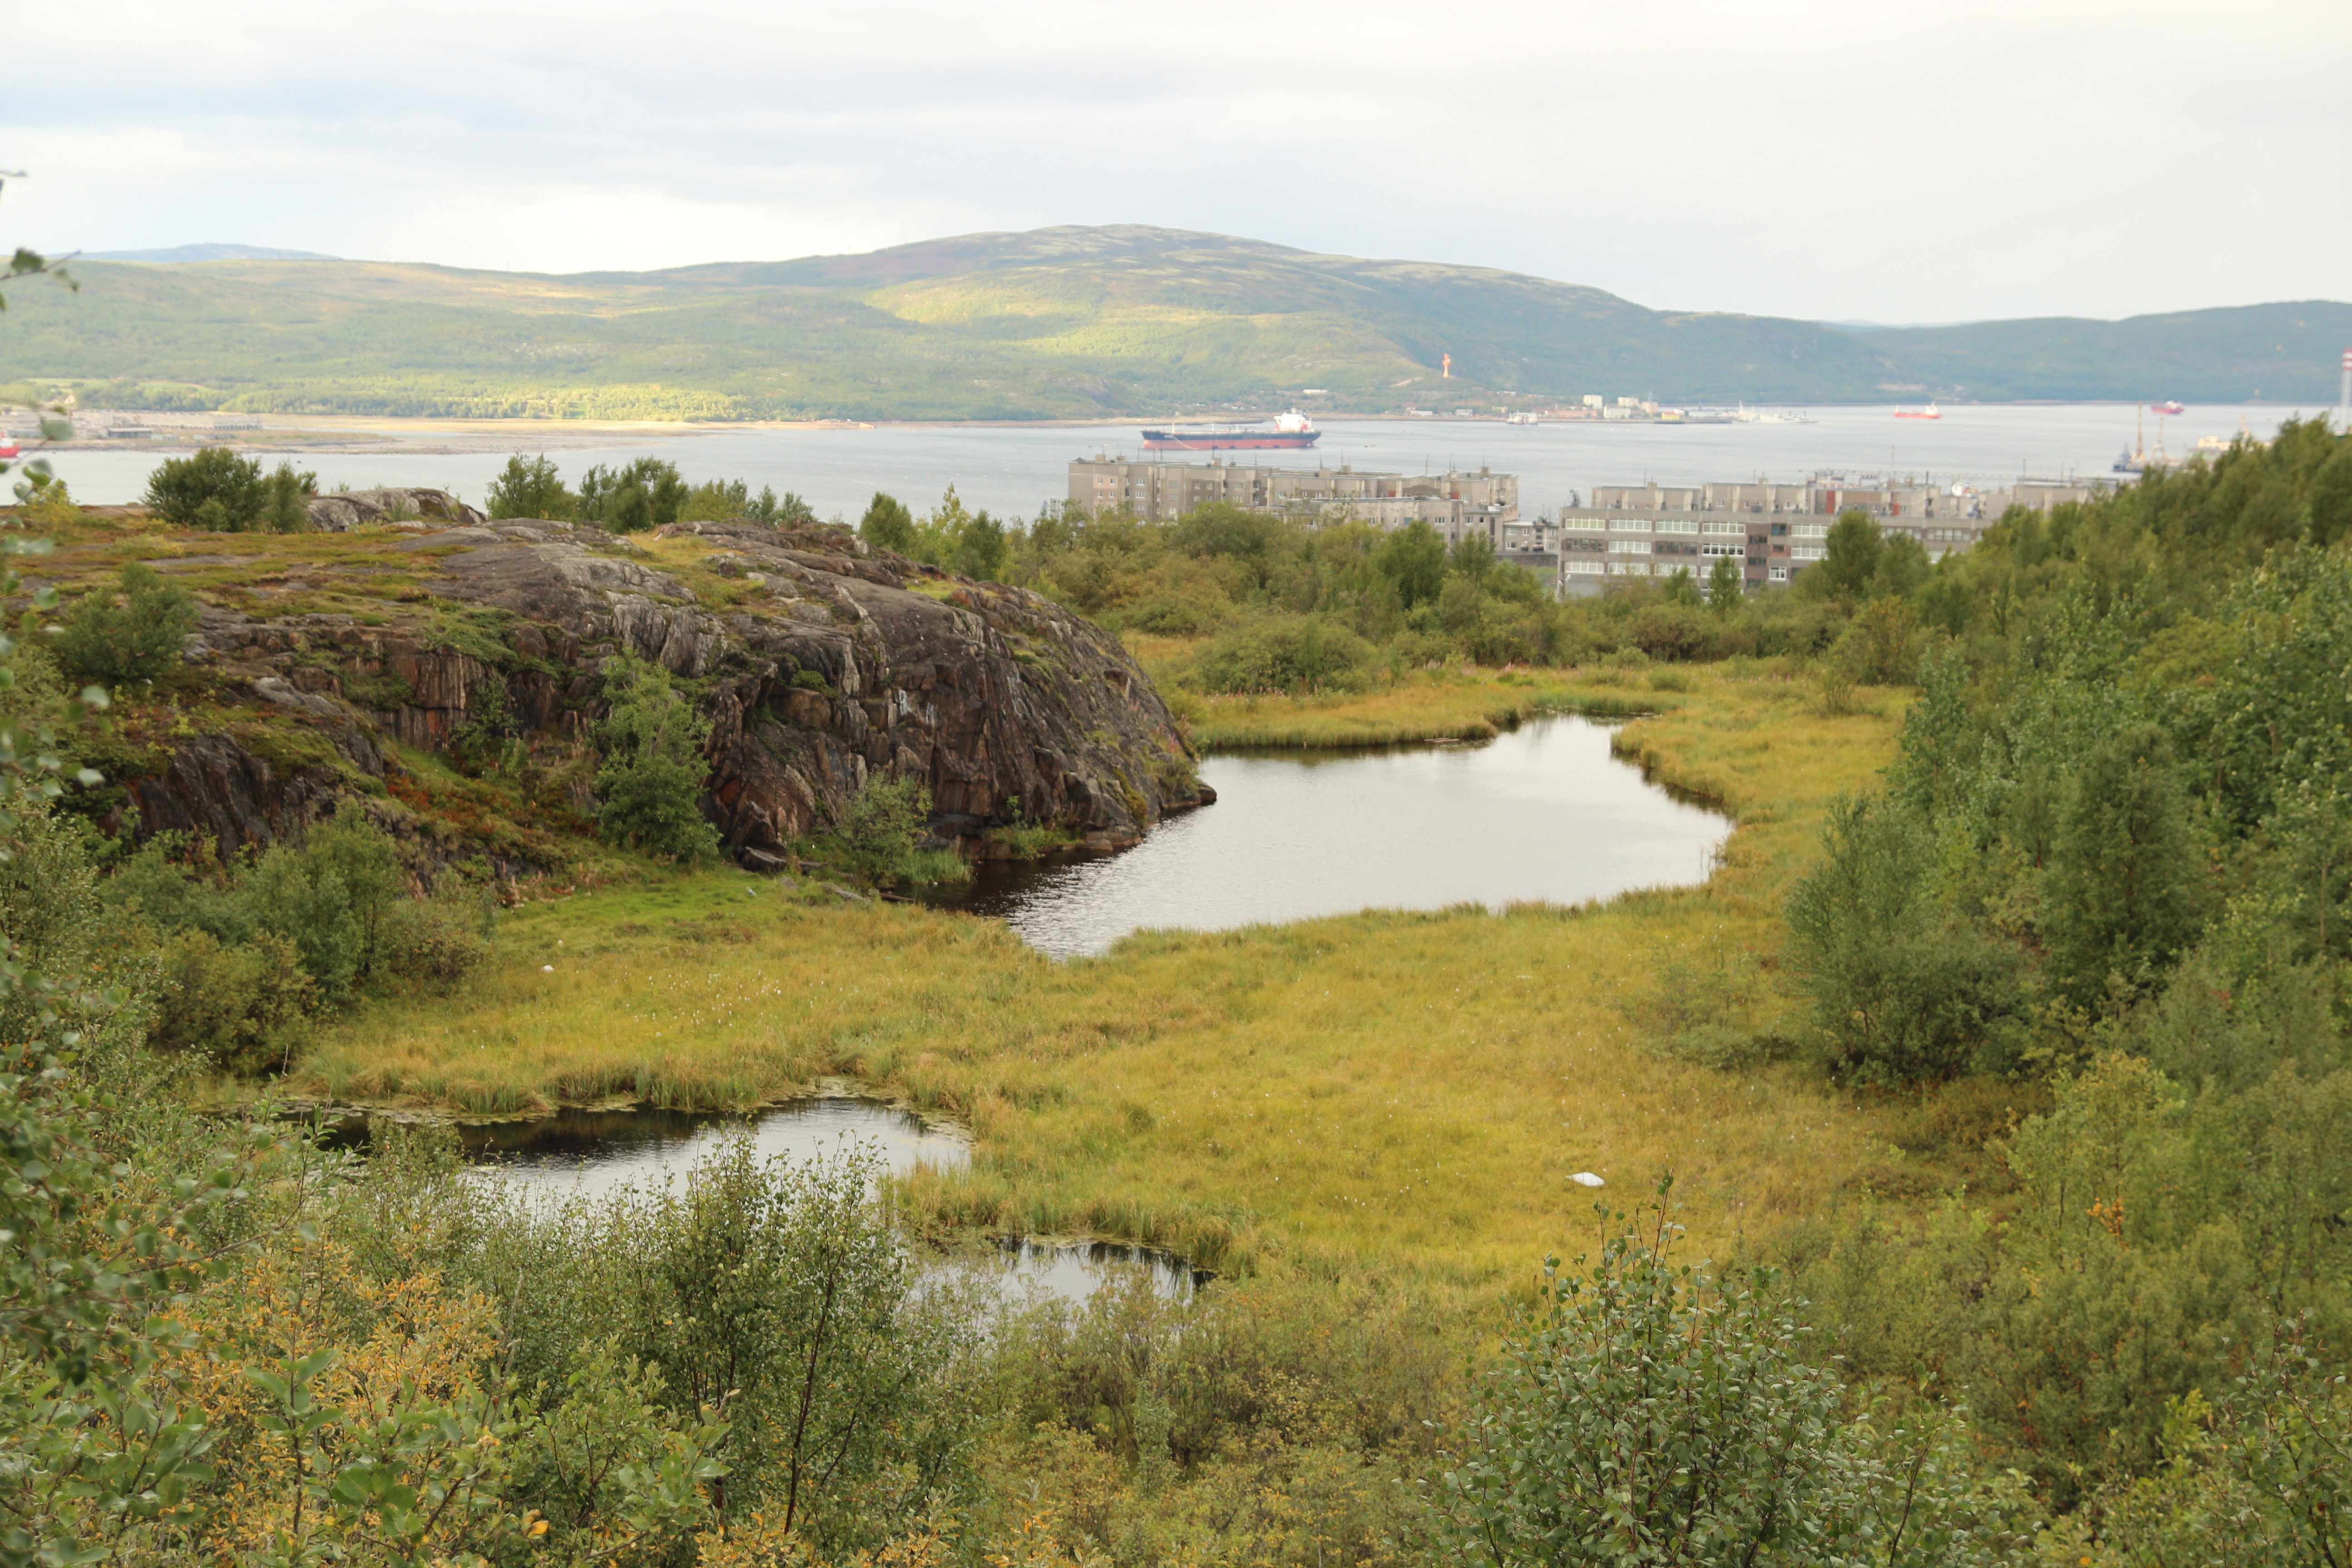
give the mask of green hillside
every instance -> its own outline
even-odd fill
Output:
[[[2118,322],[1991,323],[1956,329],[1849,331],[1780,318],[1651,310],[1600,290],[1490,269],[1325,256],[1224,237],[1122,226],[966,237],[846,257],[559,277],[364,262],[232,260],[171,266],[85,262],[78,295],[36,285],[17,289],[0,325],[0,383],[80,384],[92,403],[291,412],[639,417],[1021,418],[1125,415],[1262,405],[1314,385],[1334,408],[1372,412],[1436,399],[1535,404],[1595,392],[1680,401],[1869,401],[1914,393],[1995,397],[2330,397],[2336,346],[2352,340],[2352,306],[2275,306]],[[1456,380],[1440,388],[1436,368],[1450,352]]]
[[[2253,401],[2332,403],[2336,395],[2336,370],[2341,351],[2352,344],[2352,304],[2311,300],[2140,316],[2117,321],[2060,318],[1982,322],[1953,327],[1860,330],[1853,334],[1892,362],[1906,365],[1925,383],[1966,386],[1970,395],[1988,400],[2176,397],[2199,402]]]

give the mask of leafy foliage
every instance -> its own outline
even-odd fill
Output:
[[[1805,1352],[1806,1332],[1767,1274],[1709,1276],[1669,1259],[1675,1236],[1664,1182],[1647,1216],[1615,1215],[1591,1272],[1564,1274],[1549,1260],[1534,1315],[1506,1342],[1444,1480],[1459,1555],[1498,1564],[1808,1564],[1832,1561],[1937,1564],[2019,1562],[2021,1500],[1977,1480],[1959,1423],[1932,1412],[1846,1422],[1840,1381]]]
[[[914,779],[887,779],[876,773],[853,795],[842,814],[834,837],[841,857],[854,873],[870,882],[886,884],[908,879],[914,869],[917,841],[925,834],[933,807],[929,791]]]
[[[529,458],[520,454],[512,455],[485,496],[485,510],[491,519],[520,518],[566,521],[577,515],[581,500],[564,483],[555,464],[543,452]]]
[[[608,662],[604,680],[608,713],[602,728],[603,763],[596,773],[598,832],[609,841],[689,862],[709,858],[718,850],[718,835],[702,816],[699,801],[709,768],[703,753],[711,726],[675,689],[663,668],[625,653]]]
[[[116,686],[154,680],[179,664],[186,637],[196,629],[200,611],[194,594],[142,563],[132,562],[121,568],[119,590],[96,589],[83,595],[67,616],[54,645],[55,657],[64,668],[83,679]]]
[[[611,531],[625,533],[643,531],[677,522],[690,490],[674,463],[645,456],[609,471],[602,465],[593,466],[581,479],[578,492],[577,516]]]
[[[861,519],[858,529],[861,537],[871,546],[910,555],[917,546],[917,530],[914,518],[904,504],[878,490]]]

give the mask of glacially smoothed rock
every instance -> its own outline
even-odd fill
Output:
[[[769,868],[790,840],[827,825],[870,776],[914,779],[932,794],[934,838],[975,851],[987,829],[1017,822],[1066,826],[1097,845],[1130,843],[1166,813],[1213,798],[1196,779],[1193,755],[1149,679],[1112,636],[1031,591],[965,579],[867,548],[843,530],[695,522],[661,531],[709,542],[697,568],[728,580],[716,610],[635,545],[595,529],[540,521],[467,521],[400,537],[423,592],[381,626],[344,615],[256,616],[208,604],[188,657],[253,708],[316,731],[344,774],[384,773],[378,740],[446,752],[483,714],[502,711],[528,743],[559,751],[591,738],[603,711],[601,669],[625,649],[665,666],[713,721],[703,809],[742,864]],[[258,757],[235,762],[217,735],[181,751],[168,770],[131,785],[145,832],[164,826],[202,826],[228,848],[277,837],[318,812],[330,784],[295,785]],[[462,616],[472,632],[456,638],[446,625]]]

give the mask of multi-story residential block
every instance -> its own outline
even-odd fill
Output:
[[[1864,482],[1822,474],[1803,484],[1746,483],[1671,487],[1656,485],[1596,487],[1587,506],[1564,509],[1559,520],[1559,586],[1563,594],[1598,593],[1611,578],[1669,575],[1684,567],[1703,579],[1720,557],[1738,560],[1748,589],[1790,582],[1806,565],[1825,556],[1829,531],[1839,514],[1857,509],[1875,518],[1884,532],[1906,534],[1920,542],[1931,559],[1969,546],[2012,504],[2044,510],[2061,503],[2088,500],[2105,488],[2094,482],[2021,480],[2011,489],[1981,491],[1972,487]]]
[[[1518,478],[1487,469],[1417,475],[1341,467],[1292,469],[1217,461],[1186,463],[1097,458],[1070,463],[1068,500],[1092,512],[1124,509],[1145,521],[1169,521],[1201,505],[1219,502],[1317,521],[1349,518],[1392,530],[1416,521],[1427,523],[1452,542],[1466,533],[1483,533],[1501,551],[1512,546],[1509,531],[1518,522]]]

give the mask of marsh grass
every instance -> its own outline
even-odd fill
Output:
[[[1813,1211],[1843,1184],[1897,1181],[1885,1110],[1858,1105],[1790,1066],[1716,1071],[1660,1054],[1625,1007],[1677,950],[1733,954],[1780,1007],[1778,902],[1791,869],[1810,856],[1823,805],[1887,761],[1896,723],[1884,716],[1820,717],[1801,683],[1698,673],[1673,706],[1621,730],[1615,746],[1663,781],[1723,804],[1741,823],[1706,887],[1636,893],[1600,906],[1370,913],[1223,932],[1139,931],[1102,957],[1054,963],[994,922],[902,905],[806,905],[749,876],[708,872],[525,907],[504,923],[500,960],[457,997],[375,1005],[332,1031],[303,1066],[307,1088],[342,1099],[402,1099],[498,1110],[626,1096],[667,1106],[740,1106],[789,1095],[823,1073],[849,1074],[968,1122],[978,1140],[969,1172],[919,1174],[898,1184],[901,1207],[917,1225],[1116,1237],[1171,1247],[1210,1267],[1390,1268],[1483,1287],[1582,1234],[1591,1205],[1565,1177],[1588,1169],[1637,1193],[1669,1167],[1707,1246]]]
[[[1391,686],[1361,694],[1212,696],[1183,693],[1171,702],[1198,747],[1208,751],[1265,747],[1308,749],[1388,745],[1447,739],[1485,740],[1536,717],[1572,711],[1605,718],[1654,712],[1676,699],[1609,689],[1610,682],[1564,670],[1541,677],[1443,672],[1412,676]]]

